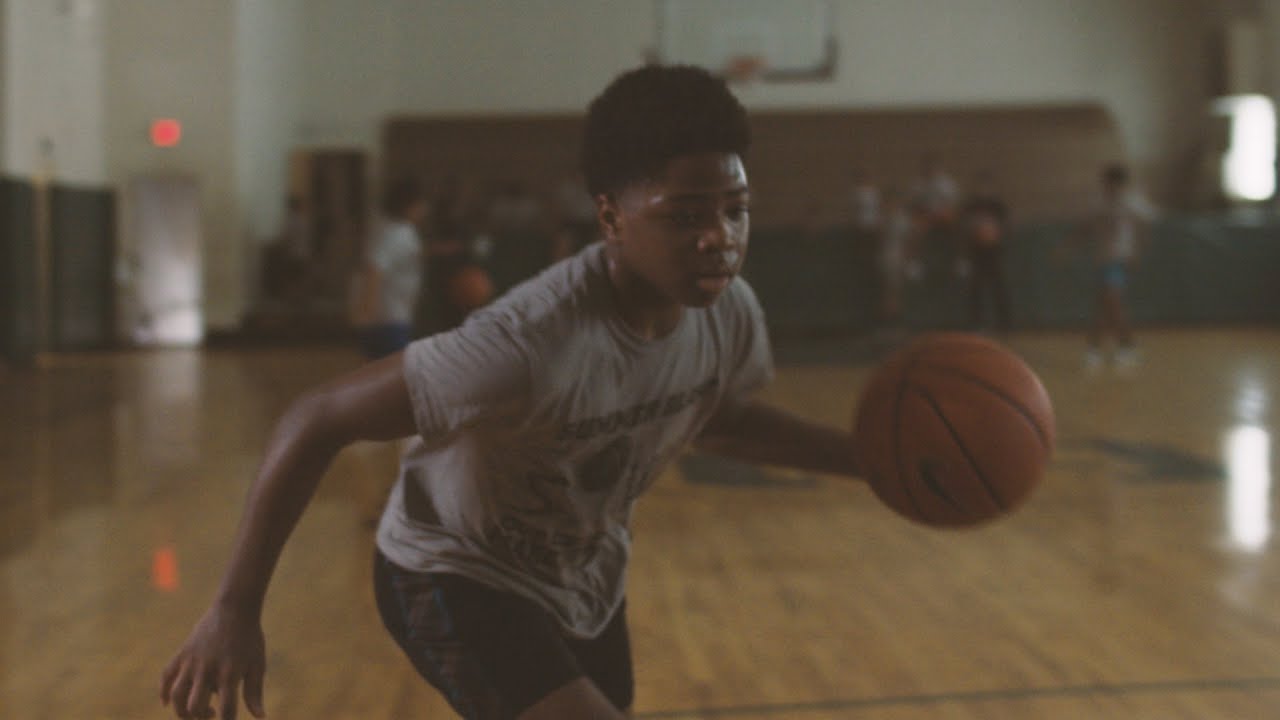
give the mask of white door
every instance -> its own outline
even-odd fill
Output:
[[[192,346],[202,342],[204,330],[202,303],[202,244],[198,185],[193,178],[182,176],[140,176],[129,181],[123,200],[124,226],[120,272],[122,329],[129,341],[142,346]]]

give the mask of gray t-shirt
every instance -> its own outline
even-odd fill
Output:
[[[378,547],[395,564],[416,571],[457,573],[533,600],[553,614],[570,634],[591,638],[602,630],[623,599],[633,502],[694,437],[721,404],[742,401],[772,378],[773,366],[762,310],[747,283],[738,277],[708,309],[686,309],[678,326],[662,339],[644,340],[632,333],[620,319],[606,271],[602,244],[594,244],[543,272],[470,317],[461,328],[413,342],[405,351],[405,374],[420,435],[410,443],[377,533]]]
[[[1098,261],[1105,263],[1127,262],[1137,254],[1139,236],[1142,227],[1157,218],[1158,211],[1142,193],[1131,191],[1118,196],[1102,199],[1090,218],[1093,228]]]

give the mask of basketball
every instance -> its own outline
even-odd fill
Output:
[[[972,224],[971,229],[972,236],[975,244],[981,247],[991,247],[1000,243],[1002,231],[999,221],[992,217],[984,216],[975,219]]]
[[[492,282],[488,274],[480,267],[476,265],[469,265],[458,270],[449,280],[449,290],[448,295],[451,303],[458,309],[465,312],[473,310],[487,304],[492,298],[494,291]]]
[[[938,527],[976,526],[1008,514],[1025,502],[1040,482],[1055,443],[1055,419],[1050,399],[1038,376],[1013,352],[982,336],[960,333],[935,333],[919,337],[891,355],[878,367],[863,390],[854,420],[853,441],[865,475],[878,498],[897,513],[921,524]]]

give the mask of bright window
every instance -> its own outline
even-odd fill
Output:
[[[1271,98],[1253,94],[1223,97],[1213,102],[1212,111],[1215,116],[1229,118],[1229,145],[1221,160],[1222,189],[1231,200],[1255,201],[1265,200],[1274,195],[1276,182],[1276,113]]]

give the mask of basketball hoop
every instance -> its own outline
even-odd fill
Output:
[[[756,55],[735,55],[725,63],[722,74],[728,82],[739,84],[745,84],[753,82],[761,77],[766,67],[763,57]]]

